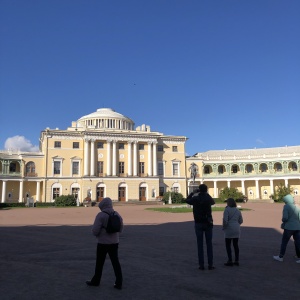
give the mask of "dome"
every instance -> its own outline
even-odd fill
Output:
[[[96,111],[88,115],[81,117],[77,122],[77,126],[82,127],[91,128],[95,128],[121,130],[133,130],[134,128],[134,122],[129,118],[117,112],[110,108],[101,108]]]

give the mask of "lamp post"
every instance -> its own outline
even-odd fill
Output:
[[[173,190],[172,186],[170,190],[169,197],[168,204],[172,204],[171,193],[172,195],[172,188]]]

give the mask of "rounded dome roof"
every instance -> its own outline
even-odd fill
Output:
[[[133,122],[131,119],[117,112],[110,108],[99,108],[101,109],[97,109],[97,111],[85,116],[81,117],[78,121],[80,120],[94,118],[110,118],[125,119],[131,122]]]
[[[129,118],[117,112],[110,108],[101,108],[96,111],[90,114],[86,115],[82,117],[77,121],[77,125],[79,125],[79,127],[92,128],[114,129],[115,130],[133,130],[134,128],[134,121]]]

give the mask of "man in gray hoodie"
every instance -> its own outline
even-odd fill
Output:
[[[100,211],[97,215],[94,222],[92,229],[92,234],[96,237],[98,241],[97,248],[97,255],[96,260],[95,273],[93,277],[90,281],[86,281],[87,286],[99,286],[101,280],[102,272],[106,256],[108,252],[114,271],[116,278],[114,288],[118,289],[122,289],[122,282],[123,280],[121,267],[118,256],[119,232],[111,233],[107,233],[105,228],[106,228],[108,222],[109,216],[113,212],[119,216],[121,221],[121,228],[120,232],[122,232],[123,226],[123,222],[122,217],[113,209],[112,200],[106,196],[99,204]]]

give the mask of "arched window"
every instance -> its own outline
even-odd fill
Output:
[[[259,169],[260,171],[261,172],[264,173],[262,172],[267,172],[268,168],[266,164],[265,163],[263,163],[261,164],[260,165]]]
[[[281,172],[282,170],[282,164],[280,163],[275,163],[274,168],[275,171],[277,172]]]
[[[31,161],[32,162],[28,162],[26,165],[26,176],[35,176],[35,163]]]
[[[239,169],[239,166],[235,164],[235,166],[234,164],[231,168],[231,173],[235,174],[238,173]]]
[[[288,167],[290,171],[297,171],[298,168],[296,163],[294,162],[290,162]]]
[[[219,174],[223,174],[225,171],[225,167],[223,165],[219,165],[221,166],[218,166],[218,172]]]
[[[213,171],[212,170],[211,166],[207,165],[208,166],[204,166],[204,174],[209,174]]]
[[[249,164],[247,164],[245,168],[247,174],[248,173],[252,173],[253,171],[253,165]]]

